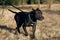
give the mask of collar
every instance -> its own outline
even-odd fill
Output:
[[[29,17],[29,21],[32,25],[33,24],[36,22],[32,21],[30,14],[30,12],[28,16]]]

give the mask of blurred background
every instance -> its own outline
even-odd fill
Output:
[[[48,4],[50,2],[56,3],[54,4],[60,3],[60,0],[4,0],[0,0],[0,4],[1,6],[4,2],[5,5],[8,5],[8,1],[9,2],[14,5],[18,5],[29,4],[37,4],[38,2],[39,1],[40,1],[40,4]],[[48,3],[48,1],[49,1],[49,2]]]
[[[28,35],[27,37],[23,35],[24,32],[22,28],[20,28],[21,32],[21,34],[15,35],[14,32],[15,34],[16,23],[14,19],[15,14],[14,14],[7,10],[10,9],[16,12],[20,12],[20,11],[13,7],[8,4],[8,2],[22,10],[28,12],[32,10],[32,8],[37,9],[35,8],[39,7],[43,14],[44,18],[44,20],[42,21],[37,21],[36,30],[35,35],[37,40],[60,40],[60,0],[0,0],[0,40],[31,40],[29,36]],[[30,27],[25,28],[28,30],[29,35],[31,34],[32,30],[32,28]]]
[[[60,4],[60,0],[0,0],[0,5],[9,5],[8,2],[14,5],[31,5],[36,4],[34,5],[38,4],[42,4],[43,6],[43,4],[47,5],[48,4],[50,9],[52,3],[53,4]]]

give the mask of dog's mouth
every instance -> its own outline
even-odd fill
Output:
[[[38,20],[42,21],[44,19],[43,15],[42,17],[39,17]]]

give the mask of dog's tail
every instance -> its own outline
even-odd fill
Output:
[[[13,10],[8,9],[9,11],[16,14],[18,12],[11,11]]]

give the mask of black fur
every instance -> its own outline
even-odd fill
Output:
[[[8,10],[14,13],[15,13],[14,19],[15,19],[17,26],[16,28],[19,34],[20,32],[19,28],[22,26],[26,36],[28,35],[26,28],[26,26],[32,26],[32,30],[33,34],[32,34],[31,38],[35,38],[35,36],[36,24],[37,20],[43,20],[44,18],[42,15],[41,9],[40,11],[38,7],[37,9],[34,10],[33,8],[32,11],[28,12],[22,12],[24,11],[20,12],[15,12],[9,9]]]

